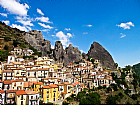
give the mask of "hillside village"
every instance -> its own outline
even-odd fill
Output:
[[[115,63],[110,53],[103,47],[97,42],[93,42],[87,54],[82,52],[71,44],[64,49],[61,41],[56,41],[54,48],[51,48],[51,42],[43,38],[41,31],[33,30],[29,32],[24,32],[6,25],[5,23],[0,22],[0,90],[0,104],[25,105],[45,105],[52,104],[56,105],[69,104],[133,104],[140,104],[140,76],[139,71],[140,67],[139,63],[133,66],[127,66],[124,68],[120,68],[117,63]]]
[[[108,87],[111,84],[116,82],[112,79],[111,72],[113,71],[104,69],[100,63],[99,60],[95,60],[91,59],[91,61],[85,60],[80,63],[70,63],[66,67],[61,63],[56,63],[54,60],[47,57],[40,57],[36,56],[32,59],[27,58],[23,59],[23,56],[32,56],[33,52],[32,50],[28,49],[15,48],[8,57],[7,62],[1,62],[0,69],[0,94],[1,98],[0,100],[0,104],[5,104],[28,105],[39,105],[40,102],[45,104],[50,103],[57,104],[61,104],[65,99],[73,94],[77,95],[81,91],[86,88],[91,89],[94,87],[104,86]]]

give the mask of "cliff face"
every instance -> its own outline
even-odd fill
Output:
[[[66,65],[70,63],[71,62],[78,62],[82,60],[82,55],[80,51],[79,52],[78,48],[73,47],[71,44],[64,50],[63,46],[61,42],[62,41],[57,41],[56,40],[54,49],[51,49],[51,45],[50,41],[44,39],[42,33],[39,31],[34,30],[26,33],[24,33],[24,38],[29,44],[40,52],[42,52],[42,56],[48,56],[53,59],[57,62],[61,63],[65,63],[63,64]]]
[[[12,50],[13,48],[18,46],[24,49],[25,48],[29,48],[33,50],[34,50],[35,54],[38,55],[42,54],[42,56],[46,56],[51,58],[60,63],[64,63],[64,65],[68,65],[71,62],[82,62],[83,59],[88,59],[89,56],[95,59],[99,59],[103,66],[108,68],[113,69],[115,68],[115,64],[113,59],[112,57],[107,50],[102,47],[99,43],[95,42],[91,45],[90,49],[87,54],[83,53],[82,55],[78,48],[73,47],[71,44],[65,49],[64,49],[62,44],[60,41],[56,41],[54,49],[51,48],[51,44],[50,41],[44,39],[42,34],[41,31],[31,30],[33,31],[28,32],[24,32],[6,25],[4,23],[0,22],[0,48],[3,55],[4,49],[5,48],[7,48],[7,50],[5,50],[6,54],[8,53],[7,52]],[[7,58],[7,54],[5,57],[6,58]]]
[[[71,62],[80,62],[82,59],[82,55],[78,48],[73,47],[71,43],[65,50],[66,54],[65,52],[66,56],[65,54],[65,61],[64,62],[66,65]]]
[[[67,65],[71,62],[78,62],[82,60],[82,55],[80,51],[79,52],[78,48],[73,47],[71,44],[64,50],[62,43],[60,41],[56,41],[54,50],[53,51],[53,56],[55,61],[62,63],[64,63],[64,65]]]
[[[41,31],[38,31],[34,30],[29,32],[24,33],[24,35],[23,35],[25,40],[33,47],[39,51],[41,51],[42,52],[42,56],[49,56],[49,55],[51,51],[51,45],[50,41],[44,39],[42,34]]]
[[[95,59],[96,59],[100,60],[101,64],[105,67],[112,69],[115,69],[115,63],[112,57],[108,51],[98,43],[97,42],[93,42],[95,43],[91,44],[90,50],[88,51],[87,55]]]

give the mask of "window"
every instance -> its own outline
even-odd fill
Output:
[[[31,99],[33,99],[33,96],[31,96]]]
[[[21,101],[21,105],[23,105],[23,101]]]
[[[60,91],[63,91],[63,88],[60,88]]]
[[[47,94],[47,98],[49,98],[49,94]]]
[[[19,72],[18,70],[16,74],[19,74]]]
[[[30,73],[28,73],[28,76],[30,76]]]
[[[21,100],[23,100],[23,95],[21,95]]]

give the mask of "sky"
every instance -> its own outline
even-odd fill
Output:
[[[0,21],[4,22],[8,25],[14,28],[17,28],[24,31],[37,30],[41,30],[45,39],[51,41],[52,47],[54,47],[55,41],[60,40],[65,48],[70,44],[72,44],[80,50],[87,53],[91,45],[94,41],[99,42],[105,49],[109,51],[116,63],[118,63],[121,68],[127,65],[132,65],[140,62],[140,0],[0,0]]]

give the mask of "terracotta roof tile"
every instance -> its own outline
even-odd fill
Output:
[[[4,94],[5,93],[4,90],[0,90],[0,94]]]
[[[50,89],[50,86],[43,86],[43,89]]]
[[[72,85],[70,83],[66,82],[64,82],[64,85]]]
[[[30,95],[35,94],[39,94],[37,92],[30,90],[24,91],[27,92],[25,93]]]
[[[6,80],[3,82],[5,85],[9,84],[7,85],[12,84],[12,80]]]
[[[64,86],[64,84],[56,84],[59,86]]]
[[[50,84],[49,87],[54,88],[58,88],[58,86],[54,84]]]
[[[3,73],[12,73],[10,72],[14,73],[14,71],[10,70],[3,70]]]
[[[62,92],[62,94],[67,94],[67,92]]]
[[[43,85],[43,83],[41,82],[34,82],[35,85]]]
[[[24,87],[29,87],[33,85],[33,82],[24,82]]]
[[[23,90],[18,90],[16,93],[16,95],[26,95],[27,93]]]
[[[6,93],[15,93],[19,90],[7,90]]]
[[[12,80],[12,82],[24,82],[24,80],[20,79],[15,79],[17,80]]]

